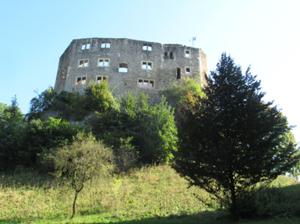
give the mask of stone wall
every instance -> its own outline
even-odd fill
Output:
[[[105,79],[108,81],[113,93],[117,96],[121,96],[129,91],[136,93],[139,91],[144,91],[148,93],[155,93],[167,87],[175,81],[186,76],[193,78],[202,84],[205,84],[205,76],[207,72],[206,56],[202,50],[197,48],[176,44],[163,44],[151,42],[128,39],[102,38],[86,38],[73,40],[60,58],[55,87],[56,92],[65,91],[81,91],[92,81],[96,82]],[[127,65],[128,71],[125,73],[119,72],[119,67]],[[146,67],[152,69],[142,69]],[[102,67],[104,64],[109,66]]]

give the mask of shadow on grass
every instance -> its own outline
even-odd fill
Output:
[[[112,216],[93,215],[81,216],[76,216],[73,220],[67,219],[37,219],[15,220],[0,220],[0,224],[16,224],[25,223],[52,224],[56,223],[75,224],[83,223],[81,224],[143,224],[217,224],[230,224],[232,223],[223,213],[219,212],[203,212],[199,214],[187,215],[174,215],[166,217],[155,217],[138,219],[130,220],[124,220],[124,219]]]
[[[199,214],[189,215],[172,216],[166,217],[158,217],[148,218],[137,220],[119,221],[113,222],[109,222],[112,224],[217,224],[215,223],[222,224],[228,224],[233,223],[225,216],[221,216],[219,213],[215,212],[203,212]],[[89,222],[85,224],[103,224],[100,222]]]
[[[172,216],[166,217],[154,217],[135,220],[122,220],[118,218],[110,216],[93,215],[83,216],[76,216],[73,220],[67,219],[37,219],[15,220],[0,220],[0,224],[64,224],[234,224],[238,223],[243,224],[300,224],[300,217],[277,217],[270,219],[260,219],[242,220],[239,222],[234,222],[229,219],[224,213],[220,212],[203,212],[199,214],[189,215]]]

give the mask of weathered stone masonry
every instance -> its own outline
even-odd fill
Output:
[[[120,96],[130,91],[135,94],[139,91],[144,91],[148,93],[155,93],[167,87],[172,83],[185,77],[190,77],[196,80],[202,84],[204,84],[207,71],[206,56],[201,49],[177,44],[163,44],[151,42],[128,39],[106,38],[87,38],[83,39],[77,39],[72,41],[60,58],[58,70],[55,85],[56,92],[67,91],[77,91],[82,92],[90,81],[99,82],[103,80],[107,80],[114,95]]]

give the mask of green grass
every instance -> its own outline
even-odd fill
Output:
[[[21,223],[85,223],[94,224],[98,223],[135,224],[145,223],[154,224],[184,223],[188,224],[199,223],[207,224],[214,223],[230,223],[228,220],[220,219],[220,212],[211,211],[203,204],[196,199],[195,194],[202,197],[205,200],[209,200],[209,195],[200,189],[192,188],[188,188],[187,182],[177,174],[174,170],[167,166],[158,166],[140,169],[124,176],[116,176],[110,179],[97,179],[87,185],[79,196],[77,206],[77,216],[70,222],[69,218],[72,200],[72,192],[68,187],[58,183],[50,177],[45,177],[33,172],[24,172],[12,174],[4,174],[0,175],[0,223],[10,223],[14,224]],[[300,219],[296,219],[278,218],[278,219],[255,221],[242,221],[241,223],[249,224],[280,223],[300,223]],[[272,183],[275,186],[287,186],[295,183],[289,178],[281,177]],[[300,189],[299,184],[283,188],[292,195],[300,195]]]
[[[123,218],[119,218],[115,217],[110,214],[105,213],[98,215],[90,215],[78,216],[71,220],[67,218],[38,219],[34,219],[10,220],[0,221],[0,224],[18,224],[22,223],[27,224],[58,224],[56,223],[63,224],[109,224],[107,223],[114,224],[234,224],[235,222],[220,216],[218,213],[210,213],[204,212],[197,215],[169,216],[171,217],[158,217],[135,219]],[[282,217],[280,218],[265,219],[249,220],[240,220],[239,223],[242,224],[300,224],[300,218],[294,217]]]
[[[97,179],[87,185],[79,196],[77,205],[78,209],[78,214],[84,215],[102,213],[109,213],[120,218],[124,217],[133,219],[137,218],[197,213],[206,209],[194,196],[194,194],[202,194],[205,198],[205,193],[194,188],[187,189],[187,182],[177,174],[174,170],[167,166],[154,167],[144,168],[125,176],[114,177],[113,179]],[[0,219],[8,220],[65,217],[69,215],[73,196],[69,188],[59,184],[49,178],[42,177],[35,173],[26,173],[11,175],[2,175],[0,179]]]

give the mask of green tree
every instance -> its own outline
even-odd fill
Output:
[[[87,113],[88,112],[84,109],[83,105],[85,101],[84,96],[76,92],[64,92],[56,93],[53,88],[48,88],[36,97],[31,100],[31,104],[30,111],[27,115],[28,120],[37,119],[46,119],[50,116],[54,116],[60,118],[68,120],[82,120]]]
[[[193,79],[189,78],[184,78],[179,81],[176,82],[168,88],[162,91],[161,94],[165,96],[166,96],[167,99],[169,104],[173,107],[180,112],[180,109],[185,106],[192,106],[192,107],[198,104],[201,98],[205,97],[205,93],[204,93],[200,84]]]
[[[186,111],[187,118],[184,125],[180,131],[180,149],[176,158],[175,169],[189,180],[191,184],[201,187],[219,199],[224,200],[234,218],[238,218],[240,214],[238,200],[243,197],[250,188],[259,182],[271,180],[283,173],[290,170],[296,163],[298,159],[296,155],[296,145],[288,137],[290,130],[285,116],[270,102],[263,102],[264,94],[261,90],[259,81],[250,73],[250,69],[243,75],[240,67],[236,65],[231,57],[223,54],[220,61],[217,65],[216,71],[212,72],[208,81],[208,85],[205,89],[206,97],[197,106],[195,111]]]
[[[88,113],[83,106],[85,101],[85,97],[79,93],[77,92],[62,92],[58,94],[57,94],[54,101],[52,106],[49,111],[51,116],[51,113],[58,115],[56,116],[70,121],[81,121],[87,114]]]
[[[32,98],[30,102],[30,111],[27,115],[27,117],[29,120],[39,118],[41,118],[44,113],[49,110],[53,107],[53,104],[57,95],[53,88],[48,88],[36,97]]]
[[[116,109],[118,108],[118,104],[111,92],[107,81],[104,81],[98,84],[94,83],[93,83],[88,86],[85,90],[85,95],[84,93],[85,98],[84,107],[86,111],[90,113],[95,111],[99,112],[103,112],[107,111],[111,109]]]
[[[34,166],[38,165],[39,169],[52,170],[53,166],[52,162],[47,160],[49,154],[54,153],[57,148],[62,146],[66,144],[71,144],[71,143],[76,135],[83,130],[80,126],[70,123],[69,121],[63,120],[59,118],[50,117],[45,120],[37,119],[32,120],[28,122],[27,127],[24,134],[24,146],[26,150],[23,154],[23,159],[24,163],[28,166]]]
[[[7,107],[7,105],[2,103],[0,103],[0,113],[2,114]]]
[[[170,87],[166,89],[161,92],[162,95],[166,96],[168,102],[175,110],[175,119],[177,127],[180,130],[183,123],[185,123],[186,115],[186,111],[191,112],[195,110],[197,105],[200,103],[201,99],[205,97],[205,94],[200,84],[194,80],[190,78],[186,78],[182,79],[178,82],[173,83]]]
[[[150,105],[147,96],[143,94],[136,96],[130,94],[122,99],[121,98],[120,109],[118,110],[111,110],[105,113],[98,113],[89,119],[88,123],[92,128],[93,133],[100,139],[104,141],[108,145],[113,145],[114,151],[121,155],[119,147],[120,148],[128,148],[129,143],[131,149],[136,151],[137,161],[142,164],[161,163],[169,162],[173,158],[173,154],[176,150],[178,141],[177,130],[174,119],[174,111],[168,104],[164,97],[159,104]],[[124,140],[129,139],[131,141],[126,143],[127,147],[124,147]]]
[[[23,145],[24,139],[24,131],[26,127],[26,122],[24,121],[24,117],[17,105],[16,97],[12,101],[11,105],[7,106],[3,105],[0,112],[0,159],[1,169],[11,169],[15,168],[17,164],[22,164],[23,160],[23,155],[22,153],[24,149]]]
[[[160,103],[153,105],[145,106],[146,104],[142,102],[142,108],[144,107],[137,116],[137,123],[138,125],[136,135],[136,141],[139,151],[140,160],[144,163],[166,163],[170,162],[173,158],[173,154],[176,153],[178,140],[177,129],[174,118],[174,109],[166,103],[166,98],[163,97]]]
[[[67,183],[71,187],[74,192],[74,196],[72,206],[72,211],[71,218],[73,218],[76,212],[76,202],[79,194],[83,189],[87,181],[89,181],[98,176],[108,174],[112,167],[112,154],[110,149],[105,147],[102,143],[96,141],[91,135],[87,136],[82,135],[78,135],[76,140],[71,145],[67,145],[59,148],[54,157],[55,167],[56,171],[55,173],[57,178],[59,178]]]

